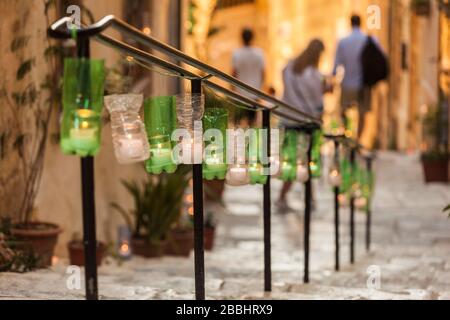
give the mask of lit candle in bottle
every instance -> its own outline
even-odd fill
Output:
[[[330,172],[329,177],[329,183],[334,187],[338,187],[341,185],[342,181],[342,177],[339,172],[338,170],[334,169]]]
[[[74,127],[70,129],[69,134],[72,146],[77,149],[88,149],[95,148],[98,144],[98,125],[96,119],[96,114],[94,111],[87,109],[80,109],[75,112],[73,121]]]
[[[119,152],[122,157],[127,158],[132,158],[141,157],[144,149],[144,145],[143,141],[141,137],[135,137],[131,134],[126,134],[128,135],[121,136],[119,139]]]
[[[130,243],[131,237],[131,233],[128,227],[126,226],[120,226],[118,230],[119,239],[118,244],[118,254],[120,258],[124,259],[128,259],[130,258],[132,253]]]
[[[297,165],[297,180],[302,183],[303,183],[307,182],[309,178],[309,174],[308,169],[306,165],[300,163],[300,164]]]
[[[151,158],[152,164],[157,165],[164,165],[172,163],[172,149],[170,148],[165,148],[162,143],[158,144],[157,144],[156,148],[151,148]]]
[[[231,184],[247,184],[248,182],[248,169],[244,166],[237,165],[230,168],[228,172],[227,181]]]

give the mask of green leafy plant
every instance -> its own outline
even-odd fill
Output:
[[[58,108],[61,95],[59,78],[61,71],[61,63],[62,53],[61,46],[52,42],[49,38],[46,39],[42,51],[29,48],[31,39],[40,36],[50,24],[51,9],[55,5],[54,1],[43,0],[46,25],[37,26],[30,32],[26,26],[26,17],[31,14],[30,9],[24,11],[22,17],[13,22],[14,30],[14,37],[9,44],[9,54],[17,58],[17,67],[14,61],[10,61],[10,66],[15,66],[13,78],[7,74],[0,81],[0,101],[2,105],[2,117],[6,123],[0,130],[0,161],[4,161],[5,168],[2,167],[0,194],[6,199],[10,199],[11,192],[15,192],[14,202],[6,201],[0,204],[0,215],[11,217],[15,222],[26,224],[31,220],[42,172],[50,119],[52,111]]]
[[[442,99],[440,103],[432,107],[430,111],[426,115],[423,120],[423,132],[424,138],[426,142],[427,147],[425,151],[421,155],[422,160],[444,160],[449,158],[449,155],[446,141],[444,137],[448,129],[447,126],[449,125],[443,121],[444,117],[443,110],[446,109],[442,106],[446,101]]]
[[[130,210],[125,209],[115,202],[111,203],[112,208],[118,211],[123,217],[136,238],[145,238],[152,243],[156,243],[166,238],[167,234],[171,227],[179,218],[183,202],[183,195],[185,190],[189,183],[190,175],[190,171],[188,166],[181,166],[175,174],[164,174],[157,176],[150,176],[143,182],[130,181],[132,182],[122,181],[123,185],[133,198],[134,202],[134,208]]]

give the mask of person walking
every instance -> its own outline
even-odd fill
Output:
[[[321,56],[325,49],[323,42],[318,39],[314,39],[309,44],[305,50],[297,57],[288,63],[283,71],[283,76],[284,90],[283,99],[286,103],[296,107],[301,111],[311,115],[317,118],[321,118],[323,113],[323,94],[329,90],[326,85],[325,79],[318,69]],[[287,196],[292,186],[292,182],[285,182],[281,190],[277,203],[278,213],[285,213],[291,210],[287,202]],[[297,123],[287,120],[283,120],[281,124],[287,129],[299,129]]]
[[[358,137],[360,137],[364,129],[365,114],[371,110],[371,87],[377,82],[387,77],[387,61],[377,41],[361,31],[361,18],[357,15],[352,15],[350,19],[352,30],[350,34],[338,43],[333,71],[333,75],[336,76],[339,67],[344,67],[344,77],[341,84],[341,107],[342,117],[345,124],[345,113],[348,108],[354,105],[358,106]]]
[[[265,62],[263,50],[253,45],[254,34],[252,29],[244,28],[241,35],[243,46],[234,50],[232,56],[232,75],[239,80],[259,90],[263,89],[265,78]],[[247,120],[249,125],[256,123],[256,112],[250,111],[240,110],[236,117],[239,122],[243,122],[243,126],[246,126]],[[254,95],[250,94],[246,91],[236,87],[236,91],[241,94],[252,99],[257,99]]]

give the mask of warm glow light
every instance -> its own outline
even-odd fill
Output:
[[[194,208],[192,207],[191,206],[188,210],[188,214],[192,216],[194,215]]]
[[[151,34],[151,29],[148,27],[144,27],[142,30],[144,34],[149,35]]]
[[[186,201],[190,203],[194,202],[193,201],[193,195],[187,195],[186,197]]]
[[[120,251],[123,253],[127,253],[129,250],[129,245],[127,243],[123,243],[120,247]]]
[[[87,121],[82,121],[81,124],[81,128],[84,129],[88,128],[89,126],[89,122]]]
[[[133,57],[129,56],[128,57],[127,55],[126,60],[129,62],[133,61]]]
[[[59,258],[56,256],[52,256],[51,262],[52,266],[56,265],[59,261]]]

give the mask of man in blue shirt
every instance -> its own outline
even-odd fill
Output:
[[[341,66],[344,68],[345,72],[341,87],[341,111],[345,120],[345,111],[350,107],[354,105],[358,106],[359,115],[358,132],[359,137],[363,130],[365,114],[370,111],[371,99],[371,93],[370,88],[363,86],[363,72],[361,58],[362,52],[369,37],[361,31],[361,17],[355,14],[351,18],[352,33],[340,41],[337,48],[333,75],[336,75],[337,68]]]

